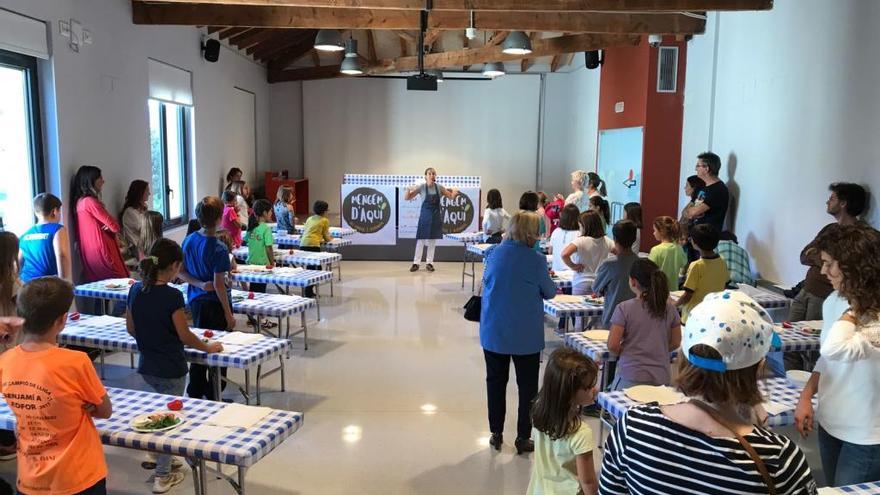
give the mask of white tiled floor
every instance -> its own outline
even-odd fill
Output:
[[[528,457],[514,455],[515,417],[508,416],[506,443],[502,452],[489,451],[485,403],[484,366],[476,324],[463,320],[461,308],[470,295],[470,281],[461,289],[461,264],[437,263],[437,272],[408,272],[409,262],[344,262],[343,282],[335,286],[336,298],[322,298],[322,322],[310,324],[310,351],[302,351],[302,340],[297,338],[295,355],[287,362],[288,392],[280,393],[277,374],[264,383],[263,405],[305,412],[304,426],[283,444],[247,472],[247,491],[252,494],[502,494],[525,493],[531,465]],[[109,492],[116,494],[150,493],[147,480],[151,473],[140,468],[141,452],[107,447],[106,453],[110,469]],[[111,357],[107,385],[139,388],[139,376],[129,368],[127,355]],[[233,494],[227,484],[215,481],[208,486],[211,494]],[[14,461],[0,465],[0,476],[14,479]],[[515,385],[508,389],[508,412],[515,412]],[[549,329],[546,333],[549,352],[561,344]],[[189,479],[170,493],[192,493],[192,483]],[[811,465],[819,467],[815,454],[810,456]],[[597,420],[590,420],[597,435]]]

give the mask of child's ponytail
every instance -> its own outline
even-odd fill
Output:
[[[655,318],[664,319],[666,315],[666,311],[669,294],[669,287],[666,275],[655,263],[647,259],[640,258],[634,262],[630,271],[630,275],[636,282],[642,292],[641,296],[649,314]]]
[[[259,219],[267,212],[272,210],[272,204],[268,200],[260,199],[254,202],[251,215],[249,216],[247,230],[251,231],[259,225]]]
[[[143,282],[142,292],[148,292],[150,287],[156,284],[159,272],[166,269],[174,263],[183,261],[183,254],[181,248],[175,241],[165,238],[160,238],[153,243],[149,251],[149,255],[144,257],[139,263],[139,269]]]

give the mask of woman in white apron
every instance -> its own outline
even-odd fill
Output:
[[[436,240],[442,238],[442,218],[440,202],[441,195],[451,199],[456,197],[460,192],[456,189],[448,189],[441,185],[436,183],[436,171],[432,168],[427,168],[425,172],[425,183],[408,188],[405,195],[405,200],[409,201],[419,195],[423,196],[416,236],[417,241],[412,265],[409,271],[414,272],[419,270],[424,247],[427,247],[426,268],[430,273],[434,271],[433,262]]]

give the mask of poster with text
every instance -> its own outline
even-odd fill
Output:
[[[343,227],[352,229],[357,232],[352,238],[354,245],[396,245],[396,188],[392,186],[368,186],[352,184],[342,184],[341,189],[341,218]]]
[[[477,232],[479,228],[480,188],[462,188],[459,195],[452,199],[441,197],[441,214],[443,221],[443,233]],[[417,227],[423,200],[422,196],[416,196],[413,200],[407,201],[403,198],[406,192],[406,188],[400,188],[399,223],[399,230],[398,237],[412,239],[416,238]],[[459,245],[459,242],[442,240],[437,243],[443,245]]]

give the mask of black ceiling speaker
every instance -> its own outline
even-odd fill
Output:
[[[219,58],[220,46],[220,42],[215,39],[209,38],[203,42],[202,47],[203,55],[205,60],[209,62],[217,62]]]
[[[594,50],[585,52],[585,67],[592,70],[597,68],[601,65],[603,61],[600,56],[600,50]]]

